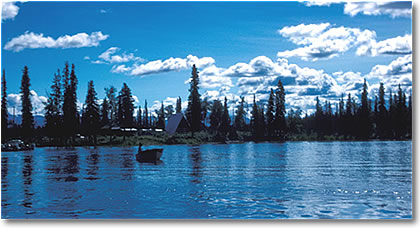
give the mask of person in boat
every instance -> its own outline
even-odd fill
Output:
[[[142,149],[141,146],[142,148],[142,143],[139,143],[138,152],[138,154],[142,153]]]

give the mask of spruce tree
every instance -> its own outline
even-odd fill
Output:
[[[251,114],[251,121],[252,135],[255,141],[259,139],[259,131],[260,125],[259,127],[260,122],[259,113],[260,115],[258,106],[256,102],[255,93],[253,97],[253,102]]]
[[[181,97],[178,97],[176,104],[176,113],[181,113],[182,111],[182,106]]]
[[[376,126],[377,134],[380,139],[382,139],[386,138],[386,134],[387,128],[386,129],[387,124],[387,120],[388,112],[386,108],[385,97],[385,91],[383,83],[380,83],[379,91],[378,104],[378,114],[376,122]]]
[[[158,112],[157,128],[164,129],[165,129],[165,111],[163,102],[163,100],[161,104],[161,108]]]
[[[229,115],[227,102],[227,98],[225,96],[224,102],[222,115],[222,119],[220,131],[221,131],[223,137],[226,138],[228,132],[230,127],[230,119]]]
[[[139,104],[137,115],[137,126],[139,129],[143,128],[142,115],[142,110],[140,105]]]
[[[211,104],[210,120],[210,129],[213,131],[218,131],[222,122],[223,109],[222,106],[221,102],[218,100],[214,100],[212,106]]]
[[[63,135],[62,130],[62,122],[63,124],[62,115],[62,102],[63,98],[62,93],[62,85],[61,87],[62,79],[60,73],[59,69],[56,74],[54,74],[53,84],[51,86],[51,92],[48,97],[47,103],[45,106],[45,126],[48,137],[57,138]]]
[[[236,113],[234,121],[234,128],[237,130],[241,131],[245,130],[245,124],[246,126],[245,119],[246,114],[244,104],[245,106],[245,100],[243,96],[239,98],[241,99],[241,100],[238,107],[236,111]]]
[[[368,89],[366,79],[364,81],[363,88],[361,96],[361,104],[358,115],[358,136],[362,139],[368,139],[371,135],[372,129],[371,112],[371,108],[369,104],[368,95]]]
[[[123,83],[123,86],[119,94],[118,99],[118,122],[120,127],[133,127],[134,125],[134,100],[132,96],[131,90],[126,83]]]
[[[22,112],[22,136],[27,140],[28,140],[33,136],[34,128],[34,124],[33,109],[30,96],[31,96],[30,90],[29,88],[31,84],[30,83],[30,79],[28,73],[28,68],[26,65],[23,70],[23,72],[20,89],[21,89]]]
[[[104,98],[104,99],[101,106],[101,110],[100,114],[101,126],[106,126],[110,127],[109,111],[110,111],[109,103],[107,98]]]
[[[66,63],[64,71],[64,94],[63,113],[64,129],[66,136],[71,137],[72,141],[74,140],[74,136],[78,130],[79,126],[79,114],[77,108],[77,86],[78,82],[77,78],[75,74],[75,67],[72,63],[72,67],[69,80],[68,78],[68,64]]]
[[[192,72],[190,84],[190,88],[189,90],[190,94],[188,98],[188,105],[186,113],[187,118],[190,124],[192,135],[195,132],[199,131],[202,124],[201,123],[201,104],[199,91],[199,77],[197,69],[195,65],[195,63],[192,68]]]
[[[1,106],[1,130],[2,142],[4,142],[4,141],[7,137],[8,132],[7,131],[8,119],[7,100],[7,94],[6,90],[7,90],[5,74],[5,70],[3,68],[2,80],[1,87],[2,91]]]
[[[117,111],[118,107],[117,94],[116,96],[117,90],[115,87],[111,86],[110,88],[106,88],[105,90],[106,96],[108,100],[109,104],[109,108],[108,113],[109,111],[109,116],[110,126],[117,126],[118,124]]]
[[[275,112],[274,99],[274,93],[273,89],[271,89],[268,101],[266,114],[267,126],[267,133],[270,138],[274,136],[274,132],[275,128],[274,129],[275,124],[275,120],[274,116]]]
[[[275,120],[274,118],[275,124],[275,135],[281,139],[285,138],[284,137],[285,132],[286,128],[286,121],[285,117],[286,113],[285,102],[285,91],[281,81],[279,79],[277,88],[275,94],[276,92],[275,99]]]
[[[145,107],[144,105],[145,109],[143,124],[144,128],[148,128],[150,127],[149,124],[149,118],[148,113],[147,100],[145,100]]]
[[[85,106],[82,118],[82,124],[84,131],[89,137],[91,142],[92,142],[96,145],[97,141],[97,137],[95,136],[99,133],[100,125],[100,113],[99,106],[97,102],[97,94],[94,88],[94,85],[92,80],[88,82],[88,89],[85,104]]]

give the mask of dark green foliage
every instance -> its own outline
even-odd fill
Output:
[[[119,94],[118,99],[117,109],[118,121],[120,127],[132,127],[135,125],[134,122],[134,100],[132,96],[131,90],[126,83],[123,83],[123,86]]]
[[[59,69],[54,76],[53,83],[51,87],[51,92],[48,96],[47,104],[45,106],[45,124],[46,134],[50,137],[56,139],[63,135],[62,130],[63,125],[62,106],[63,97],[62,92],[62,85],[61,87],[62,80]]]
[[[218,131],[220,129],[220,125],[222,121],[223,112],[222,103],[218,100],[214,100],[211,106],[210,119],[210,130],[214,131]]]
[[[227,99],[225,96],[224,102],[222,114],[221,118],[220,131],[220,132],[225,139],[226,137],[230,127],[230,118],[228,110]]]
[[[143,121],[143,126],[144,128],[148,128],[150,127],[149,120],[148,108],[147,104],[147,100],[145,100],[145,111]]]
[[[30,97],[31,96],[29,86],[30,88],[30,79],[28,73],[28,68],[26,65],[23,70],[23,74],[22,77],[20,90],[21,94],[22,108],[22,135],[26,140],[30,140],[33,136],[34,128],[34,121],[33,112],[32,114],[33,109]]]
[[[286,127],[286,121],[285,117],[286,113],[285,102],[285,91],[281,81],[279,79],[277,88],[275,94],[275,118],[274,116],[275,136],[279,139],[283,139],[285,135]]]
[[[116,96],[117,90],[115,87],[111,86],[110,88],[105,88],[106,97],[108,101],[109,105],[109,111],[108,109],[109,115],[110,126],[117,126],[118,124],[117,111],[118,107],[117,94]]]
[[[268,101],[266,114],[267,126],[267,133],[269,138],[273,137],[274,136],[275,126],[275,121],[274,116],[275,112],[274,99],[274,93],[273,89],[271,89]]]
[[[94,86],[93,81],[89,81],[88,84],[88,89],[85,104],[84,110],[82,118],[82,127],[84,134],[88,135],[90,139],[90,141],[96,144],[96,135],[99,131],[100,127],[100,113],[99,106],[97,102],[97,94],[94,88]]]
[[[181,97],[178,97],[176,104],[176,113],[181,113],[182,111],[182,106]]]
[[[234,121],[234,128],[239,131],[244,131],[246,128],[245,115],[246,117],[245,106],[245,100],[243,96],[240,98],[241,100],[238,107],[236,111],[236,113]]]
[[[170,105],[166,106],[164,111],[165,117],[168,117],[174,114],[174,109],[173,105]]]
[[[136,123],[137,121],[137,126],[139,129],[143,128],[142,112],[141,106],[139,105],[137,114]]]
[[[161,129],[165,129],[165,110],[163,102],[162,101],[161,108],[157,113],[158,115],[158,121],[157,119],[156,127]]]
[[[66,62],[64,72],[64,91],[63,114],[63,124],[65,131],[65,136],[73,138],[79,129],[79,114],[77,108],[77,93],[76,95],[78,81],[75,72],[75,68],[73,63],[71,71],[69,78],[68,75],[68,64]]]
[[[189,93],[190,91],[190,94],[188,98],[188,106],[186,111],[186,115],[191,128],[191,132],[193,133],[200,130],[202,123],[201,119],[202,115],[201,110],[201,103],[199,91],[199,77],[197,69],[195,65],[193,65]]]
[[[100,115],[101,125],[102,127],[107,126],[107,127],[111,127],[110,122],[109,114],[110,108],[110,106],[107,98],[104,98],[103,102],[102,102]]]
[[[5,74],[5,70],[3,69],[2,79],[1,86],[2,91],[1,106],[1,131],[2,141],[4,141],[7,136],[8,132],[7,133],[8,123],[8,119],[7,100],[7,91]]]

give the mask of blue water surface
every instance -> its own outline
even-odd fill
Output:
[[[136,147],[102,147],[94,149],[80,147],[72,150],[52,148],[37,148],[33,151],[1,152],[1,182],[2,198],[1,215],[3,219],[40,218],[105,218],[134,219],[145,218],[206,219],[210,218],[239,219],[281,219],[285,218],[302,219],[346,219],[363,218],[370,219],[393,218],[412,219],[412,141],[371,141],[369,142],[306,142],[229,144],[190,146],[186,145],[158,146],[165,149],[160,164],[138,163],[135,159]]]

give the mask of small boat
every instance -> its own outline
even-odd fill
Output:
[[[23,141],[18,139],[14,139],[9,141],[8,142],[1,145],[1,151],[18,151],[33,150],[34,148],[34,144],[28,144],[24,142]]]
[[[143,145],[139,145],[139,150],[137,154],[136,155],[136,160],[140,162],[150,162],[154,163],[159,162],[163,152],[163,149],[156,149],[142,150],[141,147]]]

